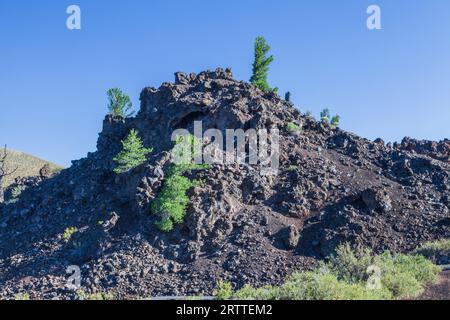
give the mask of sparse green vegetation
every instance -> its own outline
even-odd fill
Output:
[[[186,214],[187,207],[189,203],[189,198],[186,193],[190,189],[198,185],[198,181],[192,181],[182,175],[186,171],[180,171],[177,169],[169,173],[168,178],[164,181],[164,186],[152,206],[152,211],[161,217],[161,221],[159,221],[157,225],[160,230],[167,232],[171,231],[175,224],[179,224],[183,222]],[[192,169],[197,169],[193,167]]]
[[[368,280],[369,276],[367,271],[370,266],[375,266],[381,271],[381,284],[391,292],[394,298],[413,297],[421,294],[424,290],[424,286],[428,283],[436,281],[441,270],[440,268],[422,256],[416,255],[394,254],[386,252],[380,255],[375,255],[368,249],[357,251],[352,250],[349,245],[343,245],[338,248],[336,256],[329,262],[328,266],[338,278],[351,283],[356,283]]]
[[[63,169],[64,168],[58,167],[54,167],[56,168],[51,168],[51,173],[54,175],[56,175],[60,173]]]
[[[339,127],[340,121],[340,117],[339,115],[335,115],[331,120],[331,125],[335,127]]]
[[[233,295],[233,287],[231,283],[220,280],[218,284],[217,292],[216,295],[217,299],[221,300],[225,300],[230,299]]]
[[[320,114],[320,118],[322,123],[326,124],[330,124],[334,127],[339,127],[340,123],[340,116],[338,115],[331,117],[329,109],[324,109]]]
[[[140,139],[136,130],[132,129],[129,134],[124,141],[122,141],[123,148],[121,152],[113,160],[116,162],[117,166],[114,170],[115,173],[120,174],[127,172],[132,169],[144,163],[147,159],[147,155],[154,150],[151,148],[145,148],[141,139]]]
[[[19,301],[27,301],[31,300],[30,295],[27,293],[22,293],[20,294],[16,294],[14,298],[14,300]]]
[[[183,223],[190,200],[187,195],[187,191],[192,188],[201,184],[201,182],[196,180],[192,181],[188,177],[183,176],[186,172],[190,171],[208,169],[209,165],[200,165],[193,164],[189,165],[173,165],[169,171],[165,180],[163,187],[152,205],[152,212],[162,218],[157,224],[157,227],[164,232],[169,232],[173,230],[174,225]]]
[[[179,170],[183,166],[191,167],[194,162],[195,157],[200,156],[202,151],[201,148],[201,144],[200,140],[193,135],[188,135],[184,136],[178,136],[175,142],[175,145],[171,152],[171,156],[173,161],[178,167]]]
[[[287,127],[288,131],[292,133],[297,132],[300,128],[301,127],[297,124],[293,122],[289,122],[287,125]]]
[[[63,234],[63,239],[67,242],[69,242],[72,238],[74,234],[78,232],[78,229],[75,227],[70,227],[66,229],[65,230]]]
[[[289,92],[286,92],[285,97],[285,101],[290,102],[291,102],[292,96],[291,92],[287,91]]]
[[[422,256],[418,255],[406,255],[402,254],[394,255],[388,252],[376,256],[368,249],[357,251],[352,250],[348,244],[339,247],[335,256],[315,271],[294,273],[282,286],[274,287],[254,288],[247,286],[233,294],[233,298],[242,299],[285,300],[380,300],[416,297],[422,293],[426,284],[436,281],[441,269]]]
[[[255,42],[255,59],[253,65],[253,73],[250,82],[255,85],[260,89],[265,92],[277,92],[279,88],[271,88],[268,83],[268,79],[269,65],[273,62],[274,58],[272,55],[267,57],[268,52],[270,51],[270,47],[267,43],[264,37],[258,36]]]
[[[235,293],[234,298],[246,300],[386,300],[391,298],[390,292],[385,289],[375,290],[368,289],[363,283],[352,284],[341,281],[334,274],[327,272],[316,271],[310,272],[295,273],[282,285],[278,287],[267,287],[255,289],[250,286],[246,286]]]
[[[187,296],[189,297],[185,297],[187,301],[201,301],[205,300],[205,297],[203,296]]]
[[[188,205],[190,200],[187,194],[188,190],[202,183],[198,181],[192,181],[183,175],[189,171],[208,169],[208,165],[193,164],[193,160],[199,150],[199,141],[193,136],[186,136],[177,138],[176,144],[172,152],[172,156],[175,160],[175,162],[168,171],[162,188],[152,205],[152,212],[162,219],[157,223],[157,227],[164,232],[169,232],[173,230],[175,224],[179,224],[183,222],[185,217]]]
[[[123,118],[127,118],[133,116],[134,112],[132,109],[132,103],[130,97],[122,92],[122,90],[118,88],[112,88],[107,91],[108,101],[108,109],[111,114],[117,117]]]
[[[4,202],[4,181],[6,177],[12,175],[13,172],[11,172],[7,169],[6,165],[6,161],[8,157],[8,154],[6,146],[5,146],[3,150],[2,154],[0,154],[0,204]],[[18,168],[14,169],[17,170],[17,169]]]
[[[25,187],[23,186],[17,186],[13,188],[12,191],[11,195],[13,199],[18,199],[23,191],[25,190]]]
[[[372,251],[368,249],[362,249],[358,251],[353,250],[349,244],[345,244],[338,247],[336,251],[336,255],[330,258],[329,262],[327,264],[327,268],[331,269],[335,273],[343,280],[349,282],[354,283],[362,281],[366,281],[369,276],[367,273],[367,269],[373,262],[373,258]]]
[[[426,284],[436,282],[439,274],[442,270],[431,262],[422,256],[392,255],[386,251],[375,263],[379,263],[382,273],[382,284],[392,292],[396,298],[415,297],[423,293]]]
[[[82,300],[99,301],[114,300],[114,295],[109,293],[96,293],[88,294],[83,291],[84,290],[80,290],[77,292],[77,296],[78,300]]]
[[[425,244],[414,251],[415,254],[423,256],[435,262],[437,262],[443,258],[450,259],[450,239],[443,239],[437,241],[425,243]]]
[[[20,185],[16,185],[11,191],[11,193],[10,197],[6,203],[7,204],[11,204],[16,203],[19,199],[20,196],[25,189],[25,187]]]

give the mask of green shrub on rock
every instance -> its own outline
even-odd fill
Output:
[[[31,300],[29,293],[19,293],[21,294],[17,294],[14,296],[14,300],[17,301],[27,301]]]
[[[25,192],[26,187],[21,185],[17,185],[13,187],[10,193],[10,197],[6,203],[7,204],[13,204],[18,202],[21,195],[24,190]]]
[[[287,128],[289,132],[293,133],[298,131],[299,129],[300,131],[300,125],[297,124],[293,122],[289,122],[287,125]]]
[[[66,229],[65,230],[63,235],[63,239],[67,242],[68,242],[72,239],[73,235],[77,233],[78,231],[79,230],[75,227],[70,227]]]
[[[348,244],[338,247],[336,256],[331,259],[328,266],[332,271],[340,279],[351,283],[366,282],[370,275],[368,271],[369,267],[373,266],[380,271],[380,282],[382,286],[390,291],[395,298],[413,297],[420,295],[423,291],[426,284],[436,281],[441,269],[425,258],[417,255],[393,254],[387,251],[379,255],[374,255],[371,250],[367,249],[353,251]]]
[[[335,115],[331,120],[331,125],[335,127],[339,127],[340,121],[340,117],[339,115]]]
[[[442,270],[424,257],[417,255],[407,255],[403,254],[393,255],[386,251],[385,253],[375,258],[375,264],[379,264],[382,272],[382,276],[381,278],[383,285],[391,291],[394,295],[394,297],[402,298],[407,297],[414,297],[419,295],[424,292],[425,286],[429,283],[433,283],[438,280],[438,275]]]
[[[125,118],[131,117],[134,113],[132,110],[132,103],[130,97],[122,92],[119,88],[114,88],[107,91],[108,101],[108,109],[110,113],[116,117]]]

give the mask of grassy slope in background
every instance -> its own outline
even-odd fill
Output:
[[[23,177],[34,176],[39,175],[39,171],[45,164],[49,164],[51,169],[56,171],[62,169],[63,167],[19,151],[12,150],[8,149],[8,157],[6,161],[7,168],[11,169],[18,168],[16,172],[12,175],[5,178],[5,187],[9,186],[13,182],[15,178],[19,177]]]

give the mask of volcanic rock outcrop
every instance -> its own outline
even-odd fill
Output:
[[[290,103],[273,93],[264,93],[249,83],[234,80],[230,70],[219,69],[196,74],[177,73],[175,83],[165,83],[159,88],[145,88],[141,94],[141,108],[136,117],[128,119],[106,116],[97,144],[97,151],[88,155],[54,177],[29,185],[16,201],[0,207],[0,298],[9,298],[26,292],[33,298],[76,299],[77,291],[67,287],[70,274],[66,273],[68,266],[80,266],[81,291],[110,293],[119,298],[184,295],[212,295],[219,279],[230,281],[238,288],[248,283],[257,286],[279,283],[294,271],[312,268],[318,261],[331,255],[339,244],[348,242],[355,246],[369,247],[378,252],[387,249],[399,252],[412,250],[425,241],[450,237],[450,165],[448,161],[448,141],[435,143],[407,140],[393,146],[379,140],[372,142],[304,115]],[[203,129],[260,129],[276,127],[280,130],[280,169],[277,175],[262,175],[260,166],[214,164],[210,169],[188,172],[189,177],[204,182],[189,191],[190,203],[185,221],[168,234],[160,231],[154,226],[158,218],[151,211],[151,205],[163,185],[167,169],[171,162],[172,132],[177,129],[193,130],[194,121],[202,121]],[[146,163],[124,174],[115,175],[113,159],[121,149],[121,141],[135,128],[146,146],[154,148]],[[68,227],[78,230],[69,241],[63,236]],[[294,122],[301,129],[294,133],[287,126]]]

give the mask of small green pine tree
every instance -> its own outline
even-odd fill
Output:
[[[332,119],[331,121],[331,125],[336,126],[334,127],[339,127],[340,121],[340,117],[339,115],[335,115]]]
[[[134,112],[132,109],[132,103],[130,97],[122,92],[119,88],[115,88],[107,90],[108,102],[108,107],[110,114],[119,117],[123,118],[127,118],[133,116]]]
[[[123,148],[121,152],[113,160],[116,162],[117,166],[114,170],[115,173],[120,174],[128,171],[144,163],[147,159],[147,155],[154,150],[151,148],[145,148],[141,139],[140,139],[136,130],[132,129],[126,139],[122,142]]]
[[[270,51],[270,47],[267,43],[264,37],[260,36],[256,38],[255,47],[255,60],[253,64],[253,74],[250,80],[251,83],[255,85],[260,89],[265,92],[275,92],[279,90],[276,88],[271,88],[268,83],[268,73],[270,64],[273,62],[274,58],[272,55],[267,58],[267,53]]]

